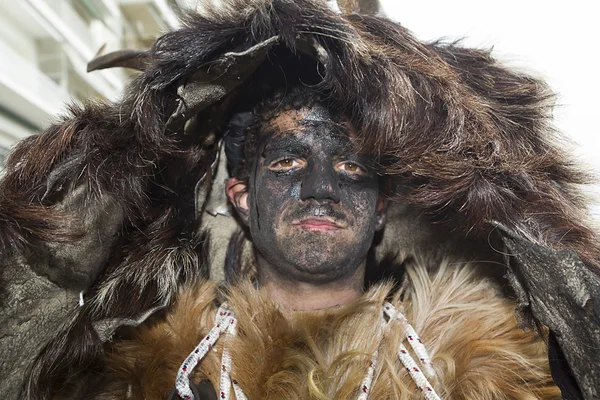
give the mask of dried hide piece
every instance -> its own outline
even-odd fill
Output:
[[[565,357],[556,382],[590,400],[600,395],[599,247],[596,233],[591,229],[578,185],[588,182],[558,145],[559,138],[549,125],[553,97],[543,82],[502,67],[487,52],[443,43],[421,43],[399,25],[377,16],[335,13],[323,0],[231,0],[214,3],[204,1],[183,27],[162,37],[134,63],[120,57],[99,66],[125,65],[143,68],[142,74],[130,85],[121,101],[76,107],[49,129],[20,143],[11,155],[0,185],[0,305],[0,398],[50,398],[56,391],[76,396],[79,384],[104,371],[103,345],[123,325],[135,325],[172,304],[179,290],[210,278],[209,249],[207,198],[219,187],[217,166],[223,129],[233,107],[269,86],[285,85],[287,77],[300,76],[326,93],[351,115],[359,146],[381,157],[380,171],[394,181],[395,201],[378,255],[395,252],[399,262],[415,259],[434,270],[442,258],[473,261],[481,273],[502,281],[505,274],[516,296],[520,320],[547,325],[556,350]],[[382,269],[371,281],[381,280],[395,272]]]

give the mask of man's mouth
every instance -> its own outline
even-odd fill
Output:
[[[339,230],[344,228],[334,221],[326,218],[309,218],[298,221],[291,224],[301,229],[312,231],[334,231]]]

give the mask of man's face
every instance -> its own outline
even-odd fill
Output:
[[[366,159],[356,154],[351,143],[352,128],[346,122],[333,120],[328,111],[320,107],[283,112],[260,128],[257,140],[255,162],[249,181],[247,205],[247,217],[253,242],[262,258],[274,272],[285,278],[315,283],[335,281],[350,274],[363,264],[377,228],[382,224],[383,205],[379,200],[378,176],[368,165]]]

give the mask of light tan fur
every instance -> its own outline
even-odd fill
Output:
[[[222,338],[197,368],[195,380],[208,379],[218,388],[220,356],[224,343],[230,349],[234,366],[232,373],[250,399],[355,399],[372,353],[379,346],[379,360],[370,399],[422,399],[421,394],[398,359],[397,350],[402,338],[402,327],[394,322],[384,334],[380,329],[382,318],[381,305],[391,294],[391,284],[375,285],[357,302],[347,306],[311,312],[282,312],[264,293],[247,283],[224,295],[239,319],[239,336],[229,339]],[[401,303],[399,293],[393,294],[393,303],[400,307],[425,343],[432,358],[437,375],[431,382],[440,396],[444,399],[559,399],[561,394],[551,380],[544,342],[536,332],[525,332],[518,327],[514,315],[514,306],[489,280],[479,277],[471,265],[445,263],[433,273],[416,264],[407,266],[408,284]],[[177,301],[163,320],[146,323],[136,329],[131,339],[115,343],[109,351],[110,383],[105,387],[110,395],[119,399],[129,390],[133,398],[164,399],[174,385],[177,368],[212,326],[215,312],[216,285],[207,282],[181,291]]]

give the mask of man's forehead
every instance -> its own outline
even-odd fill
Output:
[[[346,136],[351,139],[356,133],[348,119],[331,113],[328,109],[322,106],[317,105],[309,107],[295,108],[282,111],[270,119],[262,123],[259,130],[259,134],[268,134],[269,137],[275,137],[279,135],[291,134],[301,132],[308,127],[322,127],[334,132],[341,136]]]

